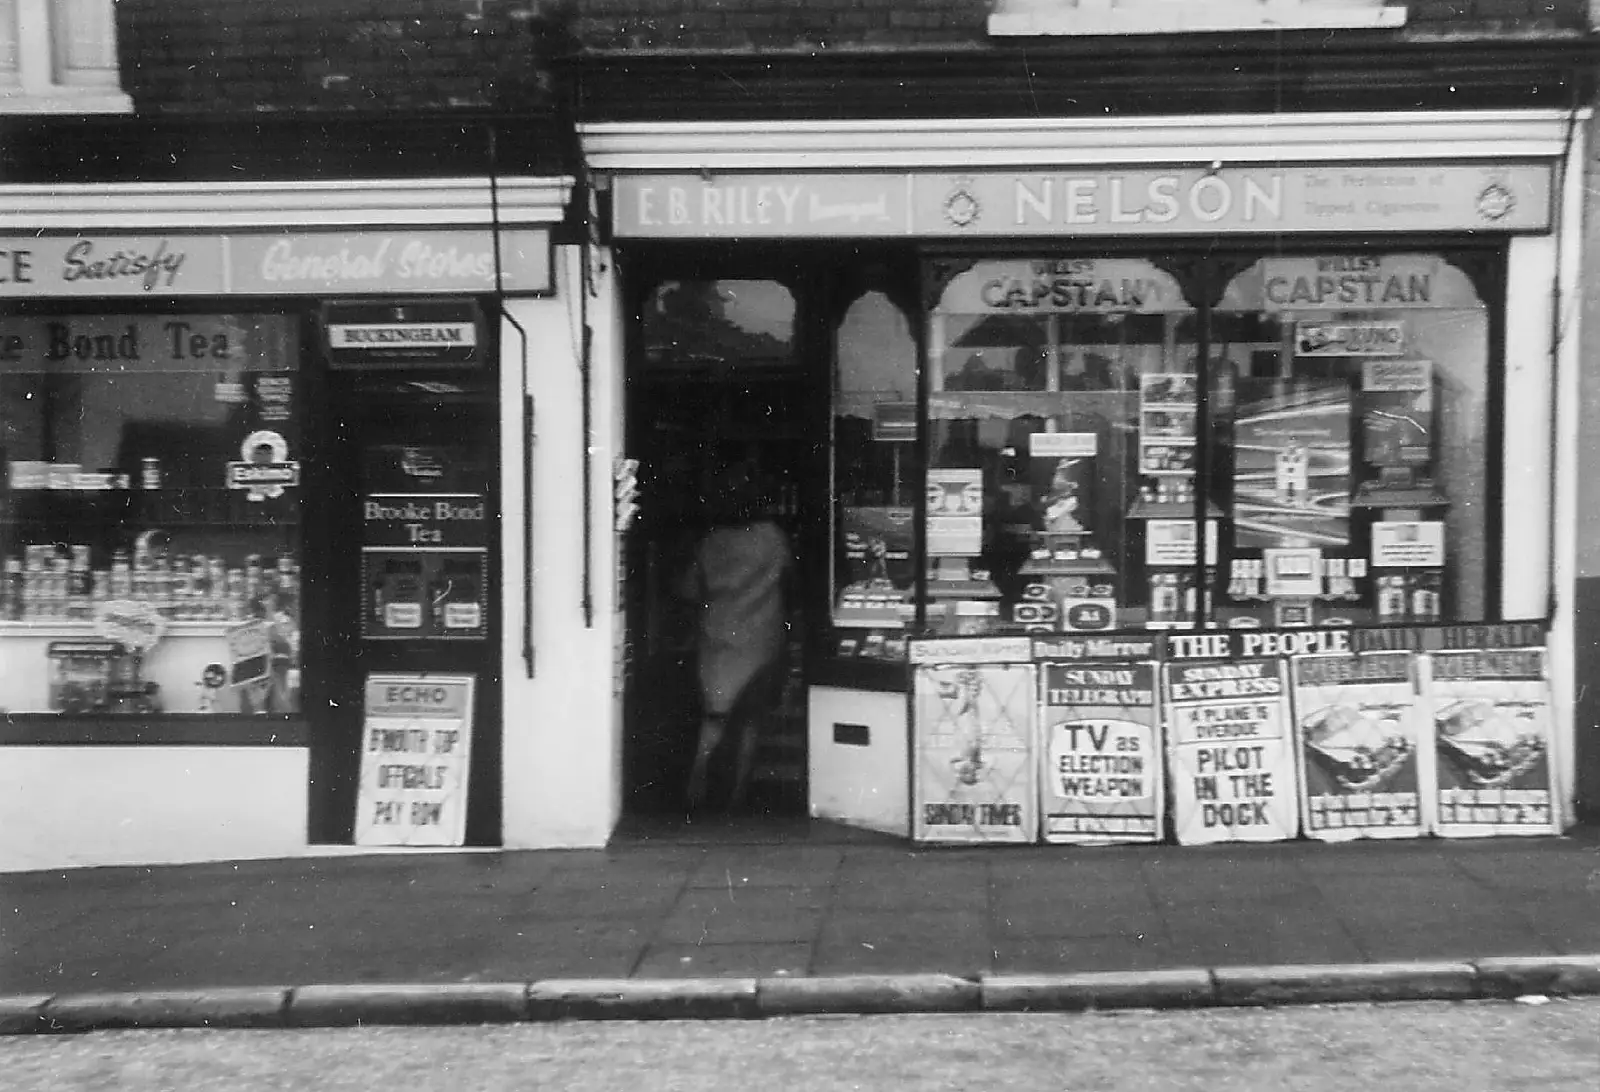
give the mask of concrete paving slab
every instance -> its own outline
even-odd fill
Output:
[[[837,907],[823,925],[814,950],[813,969],[814,975],[937,972],[968,976],[990,969],[993,956],[986,920],[982,914],[963,912],[845,912]]]
[[[734,890],[696,889],[685,892],[671,909],[655,935],[659,942],[690,944],[705,943],[779,943],[809,941],[816,936],[824,914],[827,894],[810,889],[781,887]]]
[[[1197,964],[1198,953],[1155,937],[1129,935],[1085,938],[997,937],[994,941],[994,972],[1000,974],[1056,974],[1160,970]]]
[[[649,947],[634,972],[633,978],[668,978],[806,976],[810,970],[812,947],[810,941],[792,943],[654,944]]]

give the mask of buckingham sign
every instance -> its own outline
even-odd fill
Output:
[[[1548,164],[1521,163],[1487,165],[1427,164],[1167,168],[1069,172],[879,173],[620,176],[615,183],[614,226],[618,237],[878,237],[1094,236],[1258,232],[1317,232],[1454,231],[1541,232],[1551,225],[1552,177]]]
[[[329,362],[334,369],[356,370],[383,367],[471,367],[481,362],[479,351],[482,326],[480,310],[471,300],[409,303],[343,303],[327,305],[322,316]]]

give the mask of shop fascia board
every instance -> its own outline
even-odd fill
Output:
[[[1562,154],[1574,115],[1562,109],[1525,110],[1181,116],[1115,119],[892,119],[817,121],[587,123],[578,127],[588,165],[595,171],[796,171],[880,169],[957,171],[984,168],[1051,167],[1187,163],[1306,163],[1369,160],[1452,160],[1550,158]]]
[[[498,178],[492,194],[490,180],[482,176],[468,178],[331,180],[327,181],[37,184],[0,186],[0,231],[62,230],[79,232],[182,229],[211,230],[455,227],[488,228],[497,221],[501,227],[544,226],[563,221],[574,183],[570,176]]]

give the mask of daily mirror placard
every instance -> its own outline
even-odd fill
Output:
[[[1554,802],[1550,755],[1551,723],[1545,649],[1526,647],[1434,652],[1429,655],[1427,691],[1432,723],[1436,775],[1436,833],[1447,837],[1560,833]]]
[[[938,843],[1033,842],[1037,833],[1037,802],[1033,758],[1036,673],[1027,638],[929,641],[912,641],[915,760],[913,787],[913,837],[915,841]]]
[[[359,845],[456,846],[464,842],[475,675],[443,676],[420,674],[372,674],[367,677],[355,841]]]
[[[1176,831],[1179,844],[1192,845],[1234,841],[1257,842],[1294,838],[1298,829],[1297,780],[1283,659],[1261,658],[1222,662],[1170,662],[1163,665],[1169,770]]]
[[[1108,844],[1157,841],[1161,836],[1164,800],[1154,639],[1064,638],[1037,639],[1034,653],[1040,658],[1040,807],[1043,839],[1049,843]]]
[[[1372,838],[1418,837],[1424,832],[1419,771],[1419,697],[1415,683],[1416,658],[1410,652],[1377,652],[1357,655],[1301,656],[1290,661],[1301,775],[1301,814],[1307,836],[1326,841]]]

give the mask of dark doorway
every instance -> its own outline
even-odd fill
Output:
[[[814,552],[818,519],[826,518],[817,466],[826,449],[826,392],[797,349],[793,299],[775,281],[666,281],[648,294],[630,357],[627,384],[628,452],[640,461],[640,513],[624,538],[625,602],[629,663],[624,702],[624,808],[633,815],[681,815],[701,711],[695,652],[698,603],[683,579],[704,524],[701,478],[716,457],[745,459],[754,465],[765,510],[787,533],[798,560],[787,600],[790,627],[781,699],[765,723],[746,810],[771,815],[803,815],[806,803],[805,647],[806,557]],[[720,757],[731,760],[731,744]]]
[[[311,749],[310,825],[312,842],[349,842],[353,838],[363,731],[364,682],[370,673],[394,671],[476,675],[465,841],[474,845],[499,845],[501,820],[500,615],[496,590],[502,586],[495,543],[499,532],[497,415],[492,383],[486,377],[366,371],[331,373],[327,394],[323,454],[314,484],[319,500],[308,508],[308,549],[314,549],[320,571],[319,637],[307,653],[307,686],[316,681]],[[482,622],[459,639],[379,637],[383,592],[373,590],[383,579],[364,550],[369,534],[363,507],[375,495],[417,498],[413,503],[431,508],[442,497],[482,497],[484,552],[439,553],[427,575],[410,581],[421,612],[434,609],[442,595],[434,582],[458,577],[462,587],[481,581]],[[387,574],[397,586],[406,586],[406,573]]]

